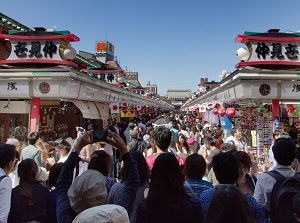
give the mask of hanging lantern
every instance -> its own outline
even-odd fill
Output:
[[[222,107],[221,108],[220,107],[218,111],[219,115],[223,117],[226,113],[226,109]]]
[[[227,108],[226,111],[227,116],[231,118],[235,116],[236,112],[235,108],[231,107],[232,108]]]
[[[134,107],[131,107],[130,110],[132,113],[136,110],[135,109]]]
[[[219,110],[218,108],[213,108],[213,109],[212,111],[214,115],[217,115]]]

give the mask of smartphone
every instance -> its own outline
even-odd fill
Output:
[[[95,130],[93,131],[92,132],[91,137],[91,141],[94,142],[107,142],[108,132],[108,130],[101,131]]]

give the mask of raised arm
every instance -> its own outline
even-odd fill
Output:
[[[122,206],[127,210],[128,214],[130,213],[133,204],[135,200],[136,194],[136,192],[139,186],[139,179],[137,167],[136,162],[134,161],[129,153],[125,144],[121,137],[117,134],[112,132],[109,132],[110,139],[109,137],[108,139],[108,143],[119,149],[120,152],[122,156],[122,160],[124,161],[124,169],[126,173],[127,177],[125,185],[125,187],[121,196],[115,203],[116,204]]]

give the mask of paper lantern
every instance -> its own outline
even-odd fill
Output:
[[[235,116],[236,112],[235,108],[231,107],[232,108],[227,108],[226,111],[227,116],[231,118]]]
[[[226,113],[226,109],[222,107],[221,108],[220,107],[218,111],[219,115],[223,117]]]
[[[213,108],[213,109],[212,111],[214,115],[217,115],[219,110],[218,108]]]

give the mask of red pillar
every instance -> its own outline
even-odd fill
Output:
[[[280,117],[280,109],[279,100],[272,100],[272,120],[273,118],[273,121],[276,116],[279,117]]]
[[[38,131],[39,125],[40,108],[40,98],[32,98],[31,103],[30,121],[30,131],[28,132]]]

